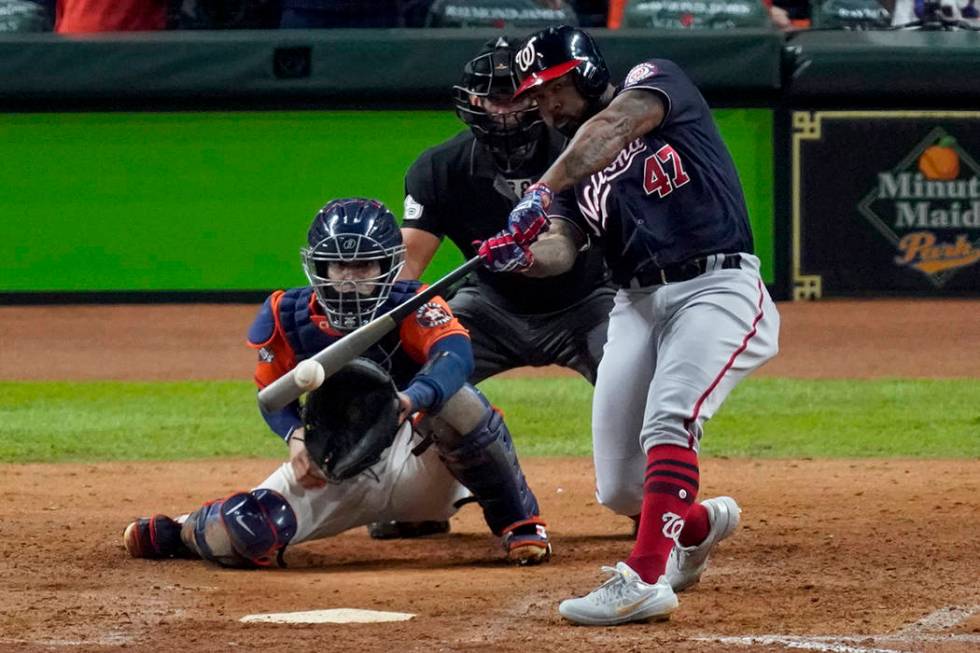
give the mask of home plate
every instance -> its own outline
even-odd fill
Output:
[[[323,623],[377,623],[382,622],[405,621],[412,619],[415,615],[410,613],[380,611],[345,608],[281,613],[257,614],[244,616],[239,621],[245,623],[304,623],[308,624]]]

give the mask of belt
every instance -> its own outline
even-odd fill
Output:
[[[678,264],[661,268],[653,267],[639,270],[626,286],[632,288],[641,288],[685,281],[693,279],[709,271],[724,269],[735,269],[741,267],[742,257],[738,254],[715,254],[704,257],[692,259]]]

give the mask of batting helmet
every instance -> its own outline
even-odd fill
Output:
[[[306,274],[331,325],[340,331],[351,331],[372,320],[390,295],[394,282],[404,264],[405,247],[394,215],[380,202],[370,199],[350,198],[331,201],[316,214],[308,231],[307,246],[301,249],[301,256]]]
[[[526,99],[514,100],[518,84],[513,64],[515,48],[511,39],[501,36],[486,43],[478,55],[464,66],[461,82],[453,87],[453,97],[457,114],[470,128],[476,138],[493,152],[499,165],[507,172],[517,168],[529,159],[545,130],[543,121],[535,106]]]
[[[516,71],[519,83],[515,96],[519,96],[530,89],[572,72],[575,86],[584,97],[593,100],[599,98],[609,85],[610,76],[604,60],[595,42],[589,34],[579,28],[564,25],[541,30],[528,37],[515,55]]]

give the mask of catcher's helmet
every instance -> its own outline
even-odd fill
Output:
[[[405,247],[395,217],[382,203],[372,199],[350,198],[331,201],[316,214],[308,232],[308,245],[300,250],[306,274],[331,325],[337,330],[351,331],[371,321],[390,295],[395,280],[404,264]]]
[[[589,34],[579,28],[563,25],[545,29],[533,34],[526,39],[515,56],[515,66],[519,84],[514,96],[519,96],[529,89],[572,72],[575,86],[585,98],[593,100],[599,98],[608,86],[610,78],[605,62],[595,42]]]
[[[470,128],[476,138],[493,152],[499,165],[507,172],[517,168],[529,159],[546,128],[535,106],[526,99],[515,100],[514,96],[518,86],[513,64],[515,49],[512,39],[502,36],[487,42],[476,57],[465,64],[461,82],[453,87],[453,97],[457,114]]]

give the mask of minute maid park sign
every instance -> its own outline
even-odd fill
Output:
[[[955,139],[941,128],[936,128],[922,141],[892,170],[878,172],[878,185],[859,202],[859,210],[896,248],[895,264],[915,269],[928,277],[937,287],[941,286],[958,271],[980,262],[980,166],[957,144]]]

